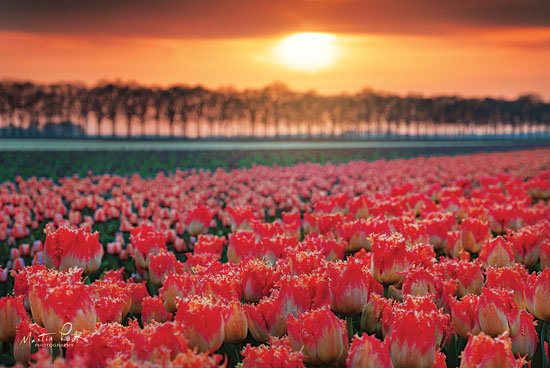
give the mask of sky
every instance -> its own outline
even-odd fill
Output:
[[[550,0],[255,0],[156,0],[1,0],[0,5],[0,78],[33,80],[40,82],[77,81],[92,85],[101,80],[132,81],[148,85],[199,84],[213,88],[232,86],[240,89],[260,87],[276,81],[282,82],[297,90],[316,90],[324,94],[359,91],[364,88],[400,94],[487,96],[513,98],[526,93],[534,93],[550,101]],[[329,57],[322,67],[305,69],[288,62],[288,53],[309,46],[307,42],[290,51],[281,51],[281,40],[300,32],[317,32],[331,35],[330,48],[319,50],[321,57]]]

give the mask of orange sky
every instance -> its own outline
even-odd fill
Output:
[[[6,0],[0,7],[0,78],[29,79],[45,82],[60,81],[81,81],[92,84],[101,79],[131,80],[147,84],[201,84],[211,87],[231,85],[240,88],[261,86],[280,80],[296,90],[315,89],[323,93],[353,92],[368,87],[378,90],[401,93],[481,95],[515,97],[523,93],[537,93],[550,101],[550,20],[537,13],[549,10],[548,2],[532,0],[467,0],[442,2],[458,4],[455,8],[430,0],[411,2],[397,0],[356,2],[352,0],[236,1],[231,8],[223,1],[179,2],[163,0],[158,3],[134,0],[135,7],[125,0],[116,6],[105,0],[73,2],[65,0],[55,0],[47,4],[32,0],[26,8],[15,0]],[[326,32],[334,34],[335,62],[326,68],[313,72],[295,70],[280,62],[275,49],[281,38],[297,32]],[[85,7],[96,3],[93,13]],[[158,4],[153,8],[146,7],[148,3]]]

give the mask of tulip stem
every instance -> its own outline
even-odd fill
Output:
[[[547,322],[543,321],[542,325],[540,342],[541,346],[541,350],[542,358],[543,368],[548,368],[548,359],[545,349],[544,344],[546,340],[547,336]]]
[[[389,285],[387,284],[383,284],[383,297],[386,299],[390,298],[389,297]]]
[[[348,335],[348,339],[351,341],[354,335],[353,320],[353,315],[348,315],[347,317],[346,315],[347,329]]]

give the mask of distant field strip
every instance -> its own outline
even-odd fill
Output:
[[[484,149],[482,148],[548,146],[550,142],[541,140],[451,140],[391,141],[120,141],[98,140],[54,139],[0,139],[0,151],[78,151],[82,150],[97,151],[137,151],[164,150],[187,151],[221,151],[244,150],[248,151],[261,150],[301,150],[366,149],[396,149],[419,148],[458,148],[463,147]]]

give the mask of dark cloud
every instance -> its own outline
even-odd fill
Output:
[[[434,33],[454,33],[469,28],[528,27],[550,27],[550,0],[544,0],[278,0],[190,0],[184,1],[160,0],[1,0],[0,5],[0,30],[45,33],[160,37],[221,38],[270,36],[288,32],[308,30],[313,31],[359,33],[429,34]]]

